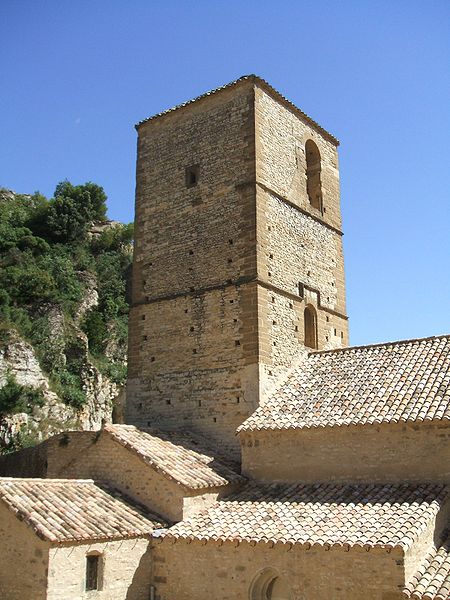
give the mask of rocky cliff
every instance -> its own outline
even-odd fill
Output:
[[[27,196],[0,189],[0,453],[31,445],[56,432],[67,429],[98,429],[103,422],[121,421],[122,390],[126,374],[127,303],[127,282],[131,259],[131,227],[102,218],[91,219],[94,215],[86,210],[86,224],[75,238],[67,226],[67,207],[58,213],[61,195],[49,201],[41,196]],[[79,211],[93,205],[99,188],[93,184],[75,187],[67,183],[63,197]],[[64,215],[64,236],[56,237],[59,214]],[[79,226],[80,219],[76,213],[73,226]]]

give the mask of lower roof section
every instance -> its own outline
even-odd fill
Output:
[[[138,505],[125,498],[115,490],[101,487],[92,480],[58,479],[6,478],[0,478],[0,503],[6,506],[16,518],[25,522],[38,537],[48,542],[86,542],[98,540],[116,540],[149,536],[154,529],[162,527],[162,521]]]
[[[408,549],[435,518],[441,507],[449,498],[449,488],[443,485],[428,484],[418,485],[385,485],[287,484],[258,485],[253,483],[247,485],[244,489],[216,503],[210,508],[191,518],[181,522],[157,536],[165,538],[194,540],[266,542],[327,546],[355,546],[391,548],[396,547]]]
[[[144,462],[153,469],[187,489],[197,489],[223,487],[229,484],[244,483],[245,479],[222,460],[217,459],[216,452],[209,447],[207,442],[186,432],[180,431],[165,432],[153,429],[141,429],[131,425],[107,424],[103,430],[114,440],[135,454]]]
[[[405,596],[413,600],[448,600],[450,597],[450,534],[441,545],[430,554],[423,563],[414,577],[405,589]]]

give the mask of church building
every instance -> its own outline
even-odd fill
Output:
[[[0,459],[0,531],[3,547],[0,569],[0,596],[8,600],[450,600],[450,335],[349,348],[342,241],[337,139],[258,76],[250,75],[138,123],[135,238],[125,423],[106,424],[100,431],[65,431],[35,447]]]

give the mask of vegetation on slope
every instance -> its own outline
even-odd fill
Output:
[[[37,192],[31,196],[14,194],[0,188],[0,343],[14,329],[23,338],[32,344],[43,370],[49,377],[53,389],[65,403],[77,409],[82,407],[86,401],[82,375],[87,366],[84,333],[87,337],[89,360],[106,376],[117,383],[122,383],[126,375],[126,357],[128,304],[126,294],[127,278],[131,262],[132,225],[112,224],[106,220],[106,195],[101,187],[93,183],[75,186],[65,181],[57,185],[54,196],[49,200]],[[18,413],[24,406],[28,409],[41,401],[39,394],[32,395],[9,380],[0,393],[0,412]]]

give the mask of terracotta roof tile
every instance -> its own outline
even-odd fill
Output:
[[[414,577],[405,589],[405,596],[414,600],[448,600],[450,597],[450,535],[446,540],[428,556]]]
[[[416,340],[409,340],[369,346],[310,353],[291,374],[286,381],[265,405],[260,406],[240,427],[238,431],[248,430],[304,428],[390,422],[425,421],[450,419],[450,335]]]
[[[134,452],[145,462],[156,470],[183,486],[190,489],[196,489],[225,486],[231,483],[243,483],[245,479],[222,461],[217,459],[212,451],[204,441],[180,431],[167,433],[149,429],[139,429],[130,425],[106,425],[105,430],[113,439]]]
[[[249,484],[244,490],[219,501],[210,508],[170,528],[160,537],[208,540],[263,542],[302,544],[365,546],[399,547],[408,548],[435,517],[443,502],[448,498],[449,489],[442,485],[427,484],[421,485],[391,484],[387,485],[283,484],[261,485]]]
[[[207,92],[187,101],[153,115],[138,122],[135,126],[137,130],[143,124],[165,115],[173,112],[190,105],[202,99],[216,94],[222,91],[236,86],[243,81],[251,80],[267,91],[273,96],[307,121],[311,125],[320,132],[335,145],[339,145],[337,138],[331,134],[279,92],[264,79],[254,74],[245,75],[227,84],[214,89]]]
[[[21,520],[25,521],[40,538],[52,542],[86,541],[100,539],[119,539],[139,537],[148,535],[156,528],[161,527],[161,522],[158,518],[143,511],[137,506],[124,501],[122,496],[113,490],[102,489],[91,480],[52,479],[0,478],[0,500]]]

